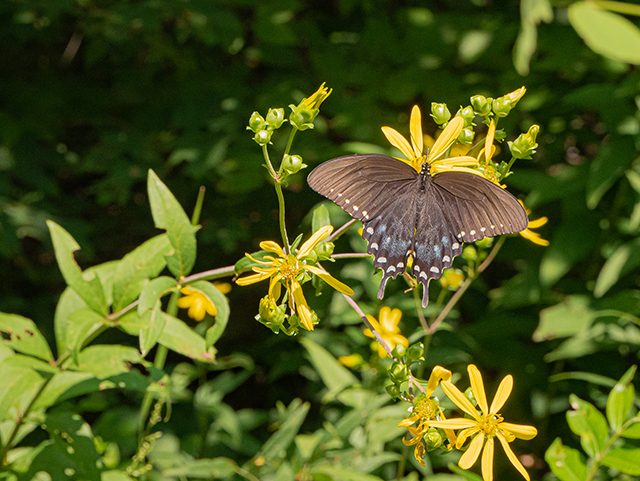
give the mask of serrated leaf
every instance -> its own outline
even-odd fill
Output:
[[[156,344],[160,338],[166,324],[166,320],[161,309],[161,304],[158,299],[154,308],[146,310],[143,313],[140,317],[141,320],[147,327],[141,329],[139,337],[140,350],[143,357],[145,357],[148,353]]]
[[[335,398],[335,396],[348,387],[358,385],[359,381],[347,368],[338,363],[335,357],[324,348],[307,337],[303,337],[300,341],[307,350],[310,356],[311,362],[323,381],[328,390],[323,399],[329,401]]]
[[[312,223],[312,231],[315,232],[325,225],[329,225],[331,224],[329,212],[325,206],[321,204],[313,210]]]
[[[148,282],[143,288],[140,294],[137,312],[140,316],[148,309],[152,309],[161,298],[163,296],[177,286],[177,281],[173,278],[162,276]]]
[[[568,17],[571,24],[584,41],[594,52],[620,62],[635,64],[640,64],[640,31],[633,23],[622,16],[599,7],[596,3],[583,1],[572,4],[568,9]]]
[[[628,474],[634,476],[640,475],[640,448],[624,446],[620,446],[612,449],[601,461],[602,464],[606,466]]]
[[[73,252],[80,249],[80,247],[75,240],[67,231],[57,224],[50,220],[47,222],[52,240],[57,261],[61,272],[65,281],[86,303],[91,309],[102,315],[106,316],[108,312],[106,300],[100,280],[94,272],[90,271],[83,273],[74,258]]]
[[[194,265],[196,257],[196,240],[195,233],[196,229],[191,223],[188,216],[172,193],[153,171],[149,170],[147,187],[153,217],[156,228],[165,229],[170,243],[174,250],[166,257],[167,267],[177,277],[184,277],[190,273]]]
[[[640,237],[620,246],[611,255],[604,264],[598,276],[594,290],[594,297],[601,297],[612,287],[616,284],[621,277],[635,270],[640,264]]]
[[[545,460],[555,475],[562,481],[585,481],[587,474],[587,467],[582,455],[578,450],[568,447],[563,445],[560,438],[556,438],[545,453]]]
[[[215,305],[216,309],[215,322],[207,331],[205,335],[206,345],[207,349],[214,345],[221,336],[226,328],[230,312],[227,298],[214,285],[209,282],[203,281],[197,281],[189,285],[189,287],[195,289],[207,298],[211,302]]]
[[[5,345],[16,351],[42,359],[46,361],[53,361],[53,356],[48,344],[33,321],[27,318],[13,314],[0,313],[0,343]]]
[[[113,280],[113,295],[114,301],[113,308],[116,312],[124,308],[136,299],[140,293],[146,280],[156,277],[166,265],[165,257],[170,253],[171,245],[166,234],[162,234],[147,241],[122,258],[118,263]]]
[[[570,428],[574,433],[580,436],[582,447],[589,456],[594,457],[603,450],[608,438],[608,425],[605,417],[596,407],[572,394],[570,398],[571,405],[574,409],[567,412],[567,421]]]

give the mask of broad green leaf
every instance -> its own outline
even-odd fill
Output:
[[[567,337],[572,336],[589,328],[594,319],[597,317],[597,313],[590,308],[590,301],[586,296],[568,296],[560,303],[554,306],[543,309],[540,313],[540,321],[538,326],[533,335],[533,340],[537,342],[563,337]]]
[[[290,444],[292,443],[308,413],[310,405],[309,403],[302,403],[294,401],[289,408],[289,412],[287,417],[278,430],[266,441],[261,450],[261,452],[267,462],[272,463],[282,461]]]
[[[63,291],[57,304],[54,319],[54,327],[57,347],[59,356],[65,354],[68,350],[67,332],[69,325],[69,316],[73,313],[87,307],[87,305],[77,293],[72,289],[68,287]]]
[[[601,460],[602,464],[606,466],[628,474],[634,476],[640,475],[640,448],[636,447],[620,446],[619,447],[615,447]]]
[[[100,474],[100,481],[135,481],[135,479],[127,475],[126,472],[117,470],[111,470],[109,471],[102,471]]]
[[[43,392],[38,398],[35,405],[35,409],[45,409],[59,402],[73,396],[65,396],[64,394],[75,386],[83,383],[87,384],[92,380],[96,380],[95,384],[96,386],[95,391],[97,391],[99,382],[93,374],[89,373],[66,370],[54,374],[52,378],[45,388]],[[91,391],[82,391],[78,394],[84,394]]]
[[[187,215],[177,200],[166,186],[153,171],[149,170],[147,187],[153,219],[156,227],[165,230],[173,251],[166,257],[167,267],[177,277],[182,277],[189,274],[194,265],[196,257],[196,240],[195,233],[196,229],[191,223]]]
[[[323,381],[328,390],[323,399],[326,401],[334,400],[335,396],[348,387],[359,385],[358,379],[345,367],[338,363],[334,356],[321,346],[313,341],[308,337],[304,337],[299,340],[307,350],[310,356],[311,362]]]
[[[640,439],[640,422],[635,422],[637,423],[632,424],[621,433],[621,436],[626,438],[633,439]]]
[[[34,371],[42,376],[47,377],[60,371],[60,368],[49,362],[33,357],[21,354],[15,354],[6,358],[2,362],[4,367],[11,366],[27,368]]]
[[[143,288],[140,294],[138,306],[138,314],[141,315],[148,309],[152,309],[161,297],[172,290],[177,286],[177,281],[173,278],[162,276],[148,282]]]
[[[61,272],[66,282],[86,303],[91,309],[102,315],[107,315],[108,313],[106,300],[100,280],[94,272],[88,271],[83,273],[74,258],[73,252],[80,249],[80,247],[70,234],[60,226],[52,221],[48,220],[47,222],[52,240],[57,261]]]
[[[106,321],[102,316],[89,309],[81,309],[68,316],[67,320],[68,324],[66,329],[67,335],[67,344],[66,349],[70,351],[76,363],[78,362],[77,356],[83,346],[83,344],[87,338],[99,330],[103,326]]]
[[[99,378],[103,379],[117,374],[129,371],[131,363],[142,364],[143,360],[138,350],[132,347],[117,345],[95,345],[85,348],[79,355],[79,363],[78,370],[81,372],[88,372]]]
[[[329,214],[328,210],[325,206],[321,204],[313,210],[312,223],[312,231],[315,232],[325,225],[330,225],[331,223]]]
[[[385,443],[401,436],[407,432],[405,428],[398,427],[399,421],[409,416],[405,405],[397,404],[398,405],[387,406],[383,407],[371,415],[366,426],[367,435],[368,439],[375,440],[376,443]]]
[[[166,264],[165,256],[170,255],[171,245],[167,236],[163,234],[150,239],[125,256],[118,263],[113,282],[113,296],[114,300],[113,309],[116,312],[122,309],[135,300],[140,293],[146,280],[156,277],[164,268]]]
[[[552,362],[563,359],[573,359],[597,352],[602,344],[602,339],[606,334],[609,328],[606,324],[595,324],[594,326],[584,331],[579,332],[564,342],[554,350],[544,356],[545,362]]]
[[[616,432],[620,430],[626,419],[633,404],[635,391],[632,384],[617,383],[609,394],[606,406],[606,411],[607,419],[612,429]]]
[[[13,314],[0,313],[0,343],[5,345],[16,351],[42,359],[46,361],[52,361],[53,357],[48,344],[33,321],[27,318]]]
[[[514,66],[520,75],[527,75],[529,72],[529,67],[530,61],[537,47],[537,25],[542,22],[548,23],[553,20],[553,11],[548,0],[521,0],[520,4],[521,28],[514,47],[513,58]]]
[[[212,283],[205,281],[197,281],[188,285],[202,294],[215,305],[217,311],[214,325],[209,328],[205,335],[206,345],[207,349],[215,344],[221,336],[226,328],[230,312],[227,298]]]
[[[149,327],[140,330],[139,341],[141,354],[144,358],[148,353],[157,343],[163,331],[166,324],[166,320],[161,309],[161,304],[158,299],[154,308],[146,310],[144,312],[140,317],[142,322]]]
[[[310,472],[314,479],[321,479],[320,476],[329,476],[329,479],[344,481],[382,481],[382,478],[373,475],[365,474],[334,464],[320,464],[311,468]]]
[[[12,358],[9,358],[0,364],[0,371],[2,374],[2,381],[0,384],[0,421],[7,419],[12,415],[11,409],[22,396],[27,392],[35,390],[38,386],[43,381],[41,376],[31,369],[23,366],[13,366],[8,362]]]
[[[633,23],[622,16],[599,7],[595,2],[576,2],[568,7],[569,21],[576,31],[593,51],[616,61],[634,64],[640,64],[640,31]]]
[[[635,271],[640,264],[640,237],[620,246],[611,255],[604,264],[598,276],[594,290],[594,297],[602,297],[612,286],[616,284],[619,278],[631,272]]]
[[[238,468],[237,464],[232,459],[222,457],[211,459],[198,459],[187,462],[178,467],[167,469],[162,472],[163,477],[189,478],[198,479],[224,479],[229,478],[237,472]]]
[[[587,468],[582,455],[578,450],[563,445],[560,438],[556,438],[545,453],[545,460],[554,474],[562,481],[585,481],[587,476]]]
[[[254,267],[265,267],[265,266],[251,260],[249,257],[245,256],[236,262],[235,267],[235,274],[238,275],[247,272],[253,272],[252,269]],[[269,259],[265,259],[266,256],[277,257],[273,252],[265,251],[261,250],[253,253],[251,255],[254,259],[259,260],[269,261]]]
[[[596,407],[572,394],[570,400],[573,410],[567,411],[567,421],[570,428],[574,433],[580,435],[582,447],[589,456],[594,457],[603,450],[608,438],[608,425],[606,419]]]
[[[589,209],[594,209],[598,204],[602,197],[616,181],[624,175],[625,171],[631,164],[637,156],[634,140],[631,136],[612,135],[607,143],[600,148],[596,157],[590,164],[589,178],[587,182],[587,205]]]

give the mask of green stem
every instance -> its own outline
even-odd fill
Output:
[[[198,225],[204,199],[204,195],[206,190],[204,186],[200,186],[196,204],[194,211],[192,215],[191,224],[195,226]]]
[[[283,159],[285,155],[288,155],[292,146],[293,140],[298,130],[294,125],[292,125],[292,129],[289,136],[286,147],[283,154]]]
[[[182,279],[181,284],[186,285],[195,281],[200,280],[210,280],[235,275],[235,265],[225,266],[227,267],[218,268],[191,275],[186,277]]]
[[[279,209],[279,225],[285,253],[288,254],[290,253],[290,246],[286,229],[285,220],[285,203],[283,194],[281,184],[276,181],[275,188],[278,199]]]
[[[585,481],[591,481],[594,477],[602,459],[607,455],[609,450],[614,444],[620,436],[623,431],[633,424],[637,423],[637,418],[629,420],[620,427],[609,439],[605,444],[600,452],[595,456],[593,464],[589,469]]]

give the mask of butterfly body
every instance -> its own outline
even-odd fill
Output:
[[[382,298],[386,283],[390,277],[395,278],[406,269],[410,257],[412,261],[411,272],[424,286],[423,307],[428,305],[428,281],[441,277],[443,269],[450,267],[455,256],[461,254],[463,242],[472,242],[490,236],[521,231],[527,227],[528,221],[525,210],[510,193],[480,176],[463,172],[447,172],[431,175],[428,162],[419,173],[408,164],[392,157],[375,154],[345,156],[330,160],[315,168],[307,178],[310,187],[332,200],[355,218],[363,221],[363,236],[368,242],[367,252],[374,256],[374,266],[384,272],[377,298]]]

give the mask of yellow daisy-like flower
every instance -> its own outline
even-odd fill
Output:
[[[214,303],[209,300],[208,298],[198,291],[187,286],[184,286],[180,292],[184,295],[177,302],[178,307],[184,309],[188,309],[188,316],[197,321],[202,321],[207,313],[208,314],[214,317],[217,313],[217,309]]]
[[[391,310],[389,307],[385,306],[381,308],[379,315],[380,321],[378,322],[373,316],[367,315],[367,318],[373,327],[392,350],[396,345],[408,346],[408,339],[402,335],[398,325],[402,316],[400,309],[395,309]],[[380,358],[388,356],[386,350],[379,343],[375,342],[371,346],[377,347]],[[367,337],[376,338],[371,330],[367,328],[363,331]]]
[[[550,244],[548,240],[543,239],[540,234],[531,230],[544,226],[548,221],[548,217],[542,217],[535,220],[529,220],[527,228],[519,233],[521,236],[537,245],[546,246]],[[524,207],[527,214],[527,216],[531,214],[531,210],[526,208],[523,202],[519,200],[520,204]]]
[[[451,379],[451,372],[440,366],[435,366],[429,378],[425,394],[417,399],[411,411],[410,416],[403,420],[397,426],[406,428],[413,437],[408,440],[402,439],[403,443],[408,446],[415,445],[414,454],[417,461],[423,466],[425,466],[423,458],[426,451],[425,445],[422,441],[435,420],[444,420],[444,414],[441,409],[437,400],[431,397],[440,381]],[[445,431],[451,443],[456,443],[456,438],[454,432],[448,429]],[[415,427],[412,425],[419,423]]]
[[[245,254],[253,261],[266,267],[253,267],[254,274],[236,280],[237,284],[243,286],[255,283],[270,278],[269,295],[276,304],[281,297],[281,286],[284,285],[289,294],[289,307],[297,312],[305,328],[310,331],[314,329],[312,315],[302,290],[300,282],[306,271],[319,277],[332,287],[340,292],[350,296],[354,294],[352,289],[334,278],[319,266],[307,264],[306,258],[313,250],[319,244],[333,232],[333,226],[328,225],[317,230],[300,248],[297,254],[286,254],[280,245],[273,241],[264,241],[260,243],[261,249],[274,253],[278,256],[265,256],[266,261],[253,258],[249,253]]]
[[[468,166],[478,166],[478,160],[473,157],[463,155],[441,159],[457,139],[464,126],[464,121],[461,116],[452,118],[433,145],[428,156],[424,153],[424,140],[421,123],[421,111],[417,105],[412,108],[410,120],[410,142],[394,129],[386,126],[382,127],[382,131],[390,143],[404,154],[407,160],[405,162],[409,163],[416,171],[420,172],[424,163],[428,161],[430,165],[430,171],[432,175],[441,172],[454,170],[470,172],[475,174],[483,175],[476,170],[468,168]]]
[[[469,364],[468,369],[473,395],[479,406],[480,412],[473,405],[465,395],[452,383],[448,380],[442,380],[441,386],[448,397],[462,410],[473,419],[461,418],[430,422],[431,426],[449,429],[463,429],[458,434],[456,446],[459,450],[468,438],[472,438],[468,448],[461,457],[458,464],[463,469],[468,469],[475,463],[482,452],[481,470],[484,481],[493,481],[493,458],[496,438],[497,438],[511,462],[527,481],[531,480],[529,475],[508,444],[518,438],[528,440],[538,435],[535,427],[504,422],[502,415],[498,413],[510,395],[513,385],[513,377],[509,374],[503,379],[499,386],[491,406],[488,405],[482,378],[480,373],[476,366]]]

